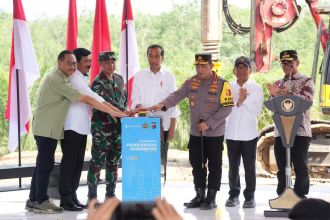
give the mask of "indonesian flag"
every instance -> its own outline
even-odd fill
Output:
[[[92,56],[91,71],[90,80],[91,84],[96,76],[100,73],[100,68],[98,64],[98,56],[100,52],[106,51],[110,51],[111,49],[110,33],[109,30],[107,12],[105,0],[96,0],[96,5],[94,21],[93,35],[92,52]]]
[[[40,75],[32,43],[21,0],[13,0],[13,27],[12,42],[10,62],[10,67],[8,91],[8,100],[5,114],[5,118],[9,120],[9,141],[8,145],[10,151],[14,151],[17,147],[19,142],[18,131],[19,127],[17,122],[20,122],[20,134],[23,135],[29,131],[29,120],[31,116],[31,106],[30,106],[28,89]],[[20,116],[18,118],[18,97],[19,99],[19,112]],[[16,69],[18,73],[16,76]]]
[[[77,16],[76,0],[70,0],[69,5],[68,15],[67,34],[66,49],[69,50],[73,50],[77,48],[78,27]]]
[[[130,0],[124,0],[123,12],[122,17],[122,28],[120,40],[119,59],[119,74],[123,77],[125,84],[128,82],[127,86],[128,92],[128,101],[130,107],[131,101],[132,85],[134,78],[135,73],[140,69],[138,57],[138,50],[135,31],[135,27],[133,17],[132,9]]]

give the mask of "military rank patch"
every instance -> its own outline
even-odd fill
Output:
[[[234,106],[233,98],[230,85],[226,80],[223,85],[219,100],[221,106],[223,107],[230,106]]]

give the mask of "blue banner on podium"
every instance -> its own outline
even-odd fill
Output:
[[[123,201],[148,201],[155,200],[155,198],[161,196],[160,158],[160,118],[137,117],[139,118],[121,118],[122,130],[122,197]]]

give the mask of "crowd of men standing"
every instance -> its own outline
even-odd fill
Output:
[[[251,73],[251,64],[249,58],[243,56],[236,59],[233,67],[234,81],[228,82],[216,74],[213,70],[212,56],[208,53],[196,53],[194,62],[196,73],[185,81],[180,88],[176,89],[175,75],[162,67],[164,56],[164,49],[159,45],[154,44],[147,47],[147,56],[149,67],[137,73],[133,82],[132,99],[132,111],[127,108],[127,93],[123,78],[116,73],[116,57],[114,51],[105,51],[99,54],[98,59],[101,71],[89,87],[88,82],[88,74],[92,58],[89,50],[80,47],[72,51],[64,50],[58,56],[56,69],[46,76],[40,87],[37,105],[33,118],[33,131],[38,151],[32,179],[29,198],[26,203],[26,209],[38,213],[59,213],[63,211],[80,211],[88,206],[78,201],[77,190],[79,185],[86,148],[87,134],[92,134],[91,158],[87,176],[88,192],[88,203],[97,198],[97,188],[101,167],[105,165],[106,200],[114,198],[117,180],[119,160],[121,156],[121,129],[120,118],[129,116],[139,110],[146,110],[162,118],[162,164],[166,163],[167,158],[168,142],[174,137],[175,125],[179,112],[175,106],[183,99],[188,98],[190,115],[189,160],[192,167],[193,180],[196,196],[190,201],[183,204],[188,208],[198,208],[205,210],[216,208],[216,195],[221,187],[223,142],[226,141],[229,164],[229,197],[225,205],[230,208],[239,205],[240,184],[239,169],[241,158],[244,166],[246,187],[243,192],[245,200],[242,208],[255,208],[254,193],[256,189],[256,148],[258,137],[258,116],[261,112],[264,98],[262,87],[249,78]],[[299,59],[296,50],[281,51],[280,60],[285,74],[284,78],[268,86],[270,98],[280,95],[293,94],[312,101],[314,93],[313,81],[298,72]],[[303,198],[308,194],[309,183],[306,158],[311,135],[309,117],[309,111],[307,111],[293,147],[293,162],[297,176],[294,188],[298,195]],[[47,192],[49,177],[54,165],[54,155],[58,140],[61,140],[62,157],[59,183],[60,207],[50,201]],[[280,138],[275,138],[275,155],[279,168],[277,193],[281,194],[285,187],[284,183],[285,155]]]

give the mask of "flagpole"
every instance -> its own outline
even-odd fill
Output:
[[[126,48],[125,46],[126,52],[126,86],[127,96],[129,99],[129,92],[128,75],[128,63],[129,65],[128,60],[128,7],[127,0],[124,0],[125,10],[125,31],[126,29],[125,36],[125,42]]]
[[[19,87],[19,73],[17,68],[16,71],[16,77],[17,99],[17,114],[18,124],[17,122],[18,128],[18,156],[19,154],[18,163],[19,168],[21,165],[21,150],[20,133],[20,110]],[[22,186],[21,177],[19,177],[19,188],[23,187]]]

